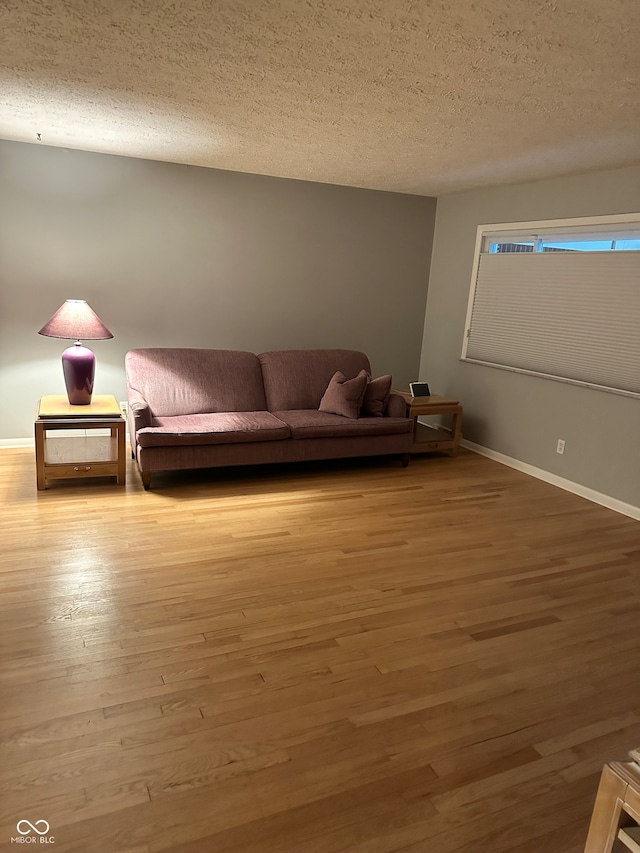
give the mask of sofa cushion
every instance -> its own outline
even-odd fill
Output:
[[[133,349],[125,356],[125,363],[128,387],[137,392],[148,403],[152,417],[169,417],[187,414],[206,414],[224,412],[254,412],[267,410],[260,364],[256,355],[248,352],[208,349],[171,348]]]
[[[362,370],[371,373],[370,362],[364,353],[352,350],[330,349],[321,350],[288,350],[261,353],[258,357],[262,370],[268,410],[272,412],[297,409],[318,409],[321,400],[333,375],[339,370],[348,378],[353,378]]]
[[[137,430],[137,443],[142,447],[163,446],[203,445],[277,440],[289,438],[290,434],[288,426],[269,412],[258,411],[254,412],[239,412],[200,414],[153,418],[152,426]]]
[[[290,427],[292,439],[345,437],[358,436],[397,434],[411,432],[413,425],[411,419],[403,418],[377,417],[352,419],[333,414],[310,409],[279,411],[274,413],[278,418]]]
[[[391,393],[392,375],[384,375],[368,382],[361,410],[361,416],[368,416],[383,417]]]
[[[367,373],[363,370],[354,379],[347,379],[341,371],[337,371],[332,377],[322,398],[319,405],[319,411],[339,415],[343,417],[354,419],[359,417],[361,406],[363,402],[368,380]]]

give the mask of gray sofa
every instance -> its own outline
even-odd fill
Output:
[[[392,454],[399,454],[407,465],[412,441],[412,421],[405,416],[406,404],[399,395],[391,393],[383,416],[350,418],[317,410],[331,377],[340,370],[349,380],[363,370],[371,372],[366,354],[349,350],[295,350],[266,352],[259,355],[242,351],[172,348],[132,349],[125,358],[132,456],[137,460],[145,489],[149,489],[153,472],[253,464]]]

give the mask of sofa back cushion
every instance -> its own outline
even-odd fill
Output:
[[[268,410],[272,412],[299,409],[317,409],[331,379],[337,371],[341,371],[347,379],[354,378],[362,369],[369,373],[371,369],[367,356],[363,353],[351,350],[323,349],[321,350],[296,350],[276,351],[261,353],[258,357],[261,365]]]
[[[224,412],[265,411],[266,404],[260,364],[256,355],[250,352],[207,349],[171,348],[133,349],[124,357],[128,387],[139,392],[149,405],[154,417],[168,417],[190,414]]]

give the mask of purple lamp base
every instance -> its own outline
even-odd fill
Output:
[[[62,362],[69,404],[74,405],[87,405],[91,403],[94,382],[95,368],[95,357],[93,352],[84,346],[78,341],[75,345],[68,348],[62,353]]]

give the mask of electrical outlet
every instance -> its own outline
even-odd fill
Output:
[[[565,440],[561,439],[558,439],[557,444],[557,453],[561,455],[564,454],[565,448]]]
[[[120,401],[119,404],[120,409],[123,415],[126,417],[128,412],[128,402],[126,401]]]

